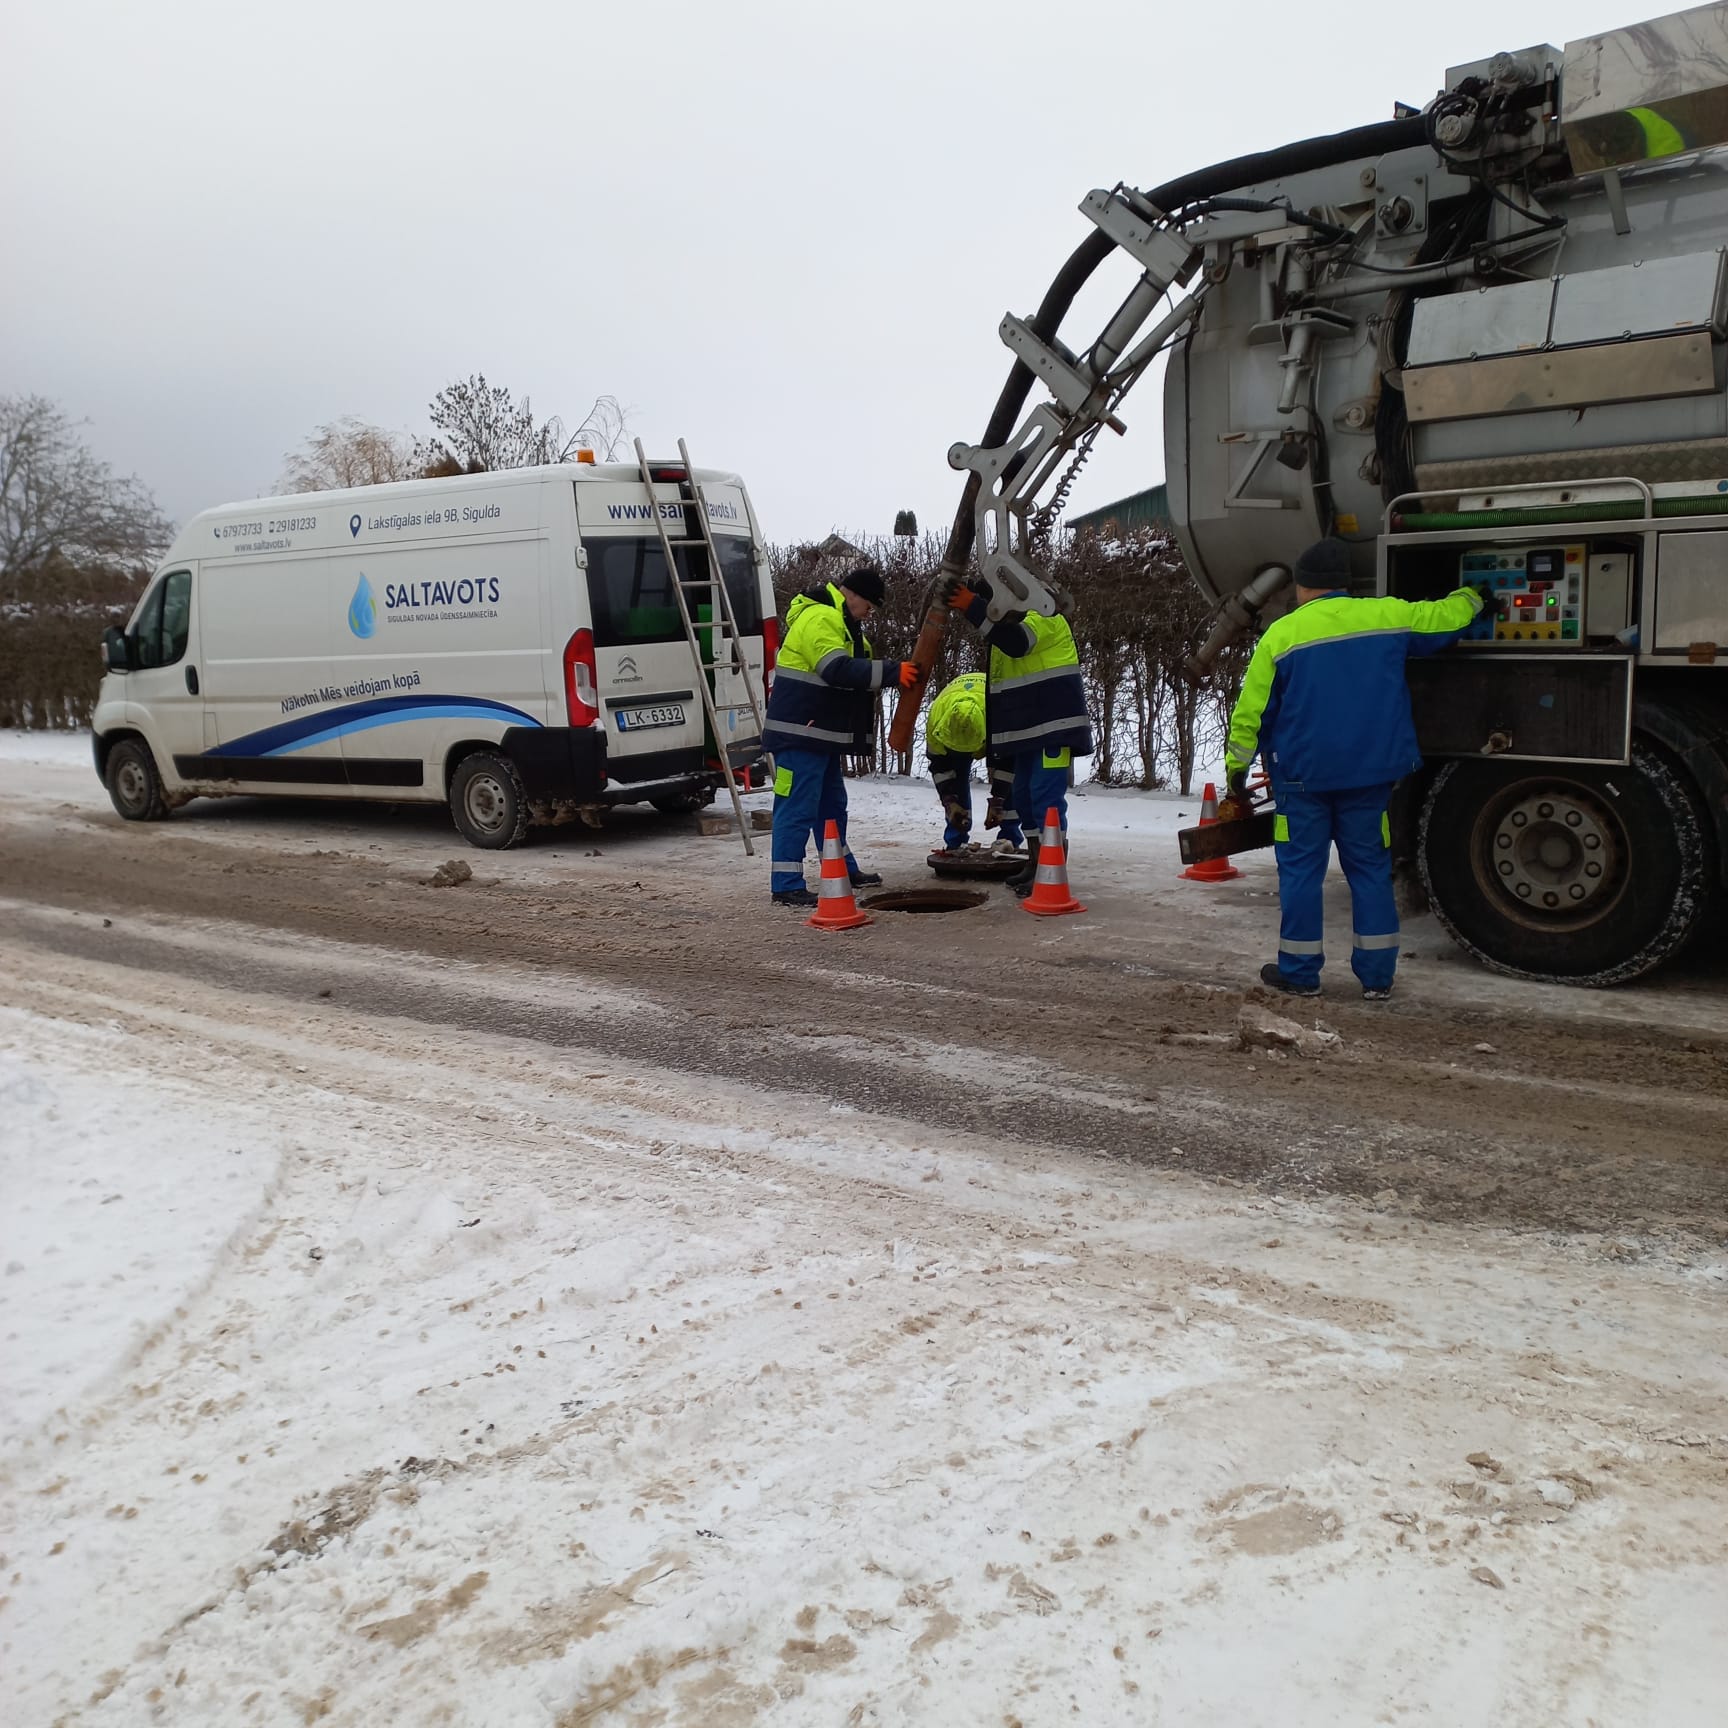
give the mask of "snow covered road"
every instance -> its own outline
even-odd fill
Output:
[[[417,944],[380,918],[375,942],[330,938],[288,921],[292,876],[271,879],[286,922],[229,922],[166,908],[114,918],[12,876],[0,909],[1,1469],[7,1722],[36,1724],[1692,1724],[1720,1721],[1728,1618],[1728,1266],[1700,1212],[1681,1239],[1669,1211],[1696,1202],[1667,1162],[1663,1230],[1515,1227],[1413,1203],[1185,1172],[1222,1128],[1265,1136],[1243,1060],[1143,1045],[1138,1086],[1126,1063],[1083,1077],[1032,1049],[1018,1066],[954,1011],[950,1042],[860,1021],[856,1002],[942,1002],[933,972],[890,945],[821,954],[847,1007],[788,1047],[784,1032],[688,1021],[677,990],[633,987],[614,971],[449,953],[430,924]],[[1279,1168],[1308,1157],[1311,1086],[1360,1094],[1374,1072],[1347,1050],[1331,1067],[1262,1061],[1292,1120]],[[1681,1162],[1690,1121],[1708,1152],[1708,1092],[1673,1100],[1663,1156]],[[1146,1157],[1091,1150],[1061,1122],[1085,1078],[1089,1132],[1146,1142]],[[494,901],[426,892],[435,919],[500,920]],[[240,859],[230,827],[201,843],[215,873]],[[825,1042],[850,1039],[874,1050],[879,1084]],[[1596,1113],[1610,1121],[1628,1097],[1605,1063]],[[1016,1134],[967,1130],[975,1096]],[[1702,1045],[1696,1004],[1655,1001]],[[1590,1114],[1581,1075],[1548,1108]],[[330,840],[295,830],[284,849],[319,853]]]

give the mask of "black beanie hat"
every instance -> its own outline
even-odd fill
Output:
[[[1306,588],[1327,589],[1345,585],[1350,575],[1349,553],[1345,542],[1335,536],[1323,539],[1307,547],[1297,558],[1294,573],[1297,584]]]
[[[885,585],[880,572],[868,566],[859,566],[842,578],[839,585],[879,607],[885,599]]]

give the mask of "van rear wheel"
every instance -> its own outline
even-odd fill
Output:
[[[449,802],[455,827],[470,844],[480,849],[507,849],[522,843],[528,824],[528,804],[519,774],[507,757],[490,753],[476,753],[461,760],[451,780]]]
[[[114,744],[108,755],[104,778],[113,805],[118,814],[128,821],[155,821],[164,819],[169,814],[160,776],[148,745],[142,739],[128,738]]]

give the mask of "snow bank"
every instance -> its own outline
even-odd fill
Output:
[[[0,729],[0,764],[12,763],[51,766],[75,764],[90,774],[94,784],[91,734],[87,730],[63,731]]]
[[[0,1409],[0,1452],[13,1447],[58,1413],[64,1422],[86,1396],[136,1359],[182,1304],[208,1283],[229,1245],[260,1213],[281,1154],[282,1137],[260,1113],[205,1117],[192,1088],[156,1083],[140,1091],[135,1042],[114,1029],[65,1028],[63,1035],[84,1057],[77,1065],[16,1047],[22,1014],[0,1007],[0,1216],[6,1219],[0,1269],[0,1340],[4,1340],[5,1396]]]

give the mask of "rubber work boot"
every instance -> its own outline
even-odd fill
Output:
[[[1389,1000],[1393,988],[1389,985],[1383,988],[1376,988],[1364,987],[1362,995],[1365,1002],[1380,1002]]]
[[[877,886],[882,884],[883,878],[880,873],[865,871],[860,869],[849,872],[849,882],[854,889],[859,888]]]
[[[1004,879],[1007,887],[1020,899],[1024,899],[1030,894],[1035,883],[1041,841],[1028,835],[1027,840],[1027,861],[1018,871]]]
[[[773,893],[772,900],[775,905],[805,909],[814,908],[819,902],[819,896],[807,888],[802,887]]]
[[[1318,983],[1306,984],[1290,978],[1282,972],[1276,962],[1264,964],[1260,971],[1260,981],[1268,987],[1293,996],[1319,996],[1322,989]]]

